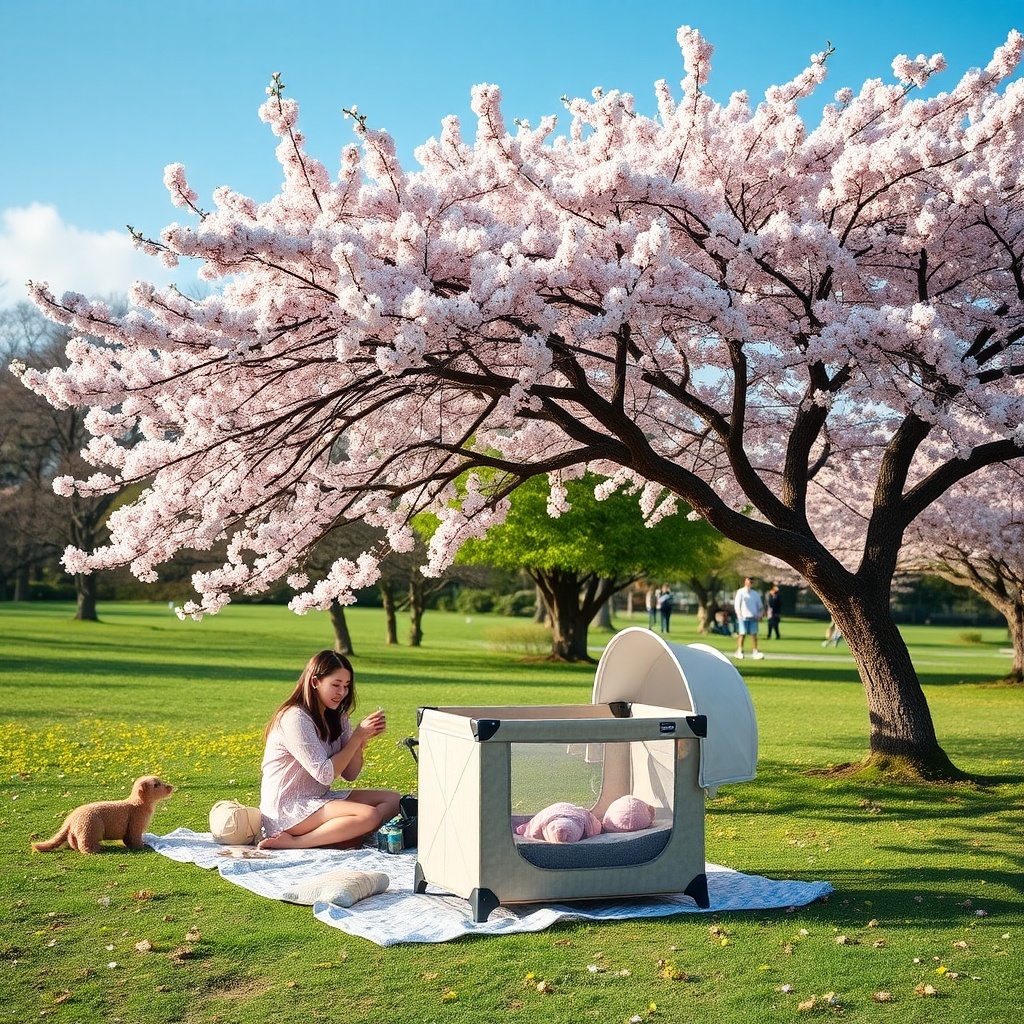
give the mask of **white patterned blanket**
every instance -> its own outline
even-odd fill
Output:
[[[250,847],[220,847],[209,834],[179,828],[165,836],[144,835],[147,846],[176,861],[216,869],[223,878],[259,895],[276,899],[302,881],[338,868],[386,872],[390,879],[388,890],[345,909],[325,902],[313,905],[314,916],[323,923],[382,946],[404,943],[444,942],[468,934],[501,934],[542,931],[561,919],[608,920],[728,911],[776,909],[805,905],[832,892],[828,882],[781,881],[745,874],[710,863],[706,865],[710,907],[702,910],[687,895],[669,895],[496,908],[485,922],[474,922],[469,904],[460,898],[431,891],[426,894],[413,893],[414,850],[392,856],[367,847],[360,850],[258,851]]]

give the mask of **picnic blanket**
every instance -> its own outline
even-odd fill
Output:
[[[561,920],[611,920],[659,917],[682,913],[777,909],[805,905],[834,891],[828,882],[780,881],[742,873],[710,863],[706,865],[710,907],[700,909],[690,897],[681,894],[498,907],[485,922],[474,922],[468,901],[429,887],[426,894],[413,893],[414,850],[390,855],[369,847],[355,850],[258,850],[252,847],[230,847],[217,844],[210,834],[179,828],[164,837],[146,833],[143,841],[156,852],[180,862],[217,870],[221,877],[265,898],[278,899],[301,882],[338,868],[385,872],[391,880],[388,889],[347,909],[325,902],[313,905],[314,917],[325,924],[384,947],[402,943],[437,943],[468,935],[486,935],[541,931]]]

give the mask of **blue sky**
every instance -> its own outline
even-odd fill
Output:
[[[1024,0],[831,0],[761,0],[476,0],[291,0],[173,0],[0,0],[0,45],[5,83],[0,128],[0,307],[19,301],[30,277],[99,296],[123,293],[133,279],[167,280],[159,264],[132,252],[125,227],[129,223],[151,235],[180,217],[161,185],[165,164],[181,162],[206,207],[214,187],[224,184],[265,201],[280,183],[272,135],[256,114],[272,72],[281,72],[287,94],[301,102],[301,123],[311,150],[331,168],[353,134],[340,109],[353,104],[393,135],[408,165],[416,145],[436,133],[442,117],[456,112],[471,129],[470,86],[485,81],[502,86],[506,118],[562,114],[561,95],[588,95],[597,85],[633,92],[641,109],[653,113],[653,83],[662,77],[676,88],[684,72],[675,33],[682,23],[698,28],[716,49],[709,91],[723,102],[736,89],[746,89],[756,102],[769,84],[790,79],[830,40],[835,47],[822,102],[844,85],[856,89],[869,77],[892,81],[891,60],[895,55],[943,52],[950,66],[938,86],[951,87],[965,69],[984,65],[1012,27],[1024,31]]]

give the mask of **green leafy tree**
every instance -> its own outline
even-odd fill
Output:
[[[549,487],[537,477],[519,486],[512,494],[510,511],[503,525],[491,529],[485,539],[468,541],[459,552],[459,562],[490,565],[513,571],[521,568],[533,579],[543,600],[552,628],[552,658],[570,661],[590,660],[587,649],[588,626],[599,609],[616,593],[644,577],[684,579],[716,557],[719,535],[703,521],[689,521],[682,515],[671,516],[649,527],[645,524],[635,498],[617,491],[602,501],[593,495],[598,478],[589,475],[565,483],[570,510],[553,519],[548,512]]]
[[[720,609],[719,598],[722,593],[735,588],[736,580],[742,580],[744,574],[739,565],[750,554],[749,549],[723,537],[712,556],[705,558],[685,579],[686,584],[696,597],[697,603],[696,619],[698,633],[711,632],[716,612]]]

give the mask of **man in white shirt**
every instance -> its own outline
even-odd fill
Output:
[[[733,601],[738,623],[738,646],[734,657],[741,661],[744,657],[744,647],[746,636],[750,634],[752,642],[752,658],[757,659],[764,658],[758,647],[758,630],[759,622],[764,613],[764,606],[760,593],[753,589],[751,577],[746,577],[742,588],[737,590]]]

